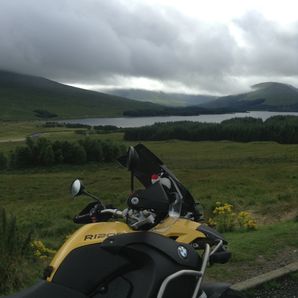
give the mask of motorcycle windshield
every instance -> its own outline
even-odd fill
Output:
[[[173,189],[177,194],[175,196],[175,200],[170,203],[169,210],[169,216],[173,218],[179,218],[181,213],[182,205],[182,201],[185,195],[190,195],[186,188],[181,184],[175,176],[164,164],[160,159],[147,148],[143,144],[139,144],[133,147],[138,155],[133,167],[131,170],[136,178],[140,181],[142,185],[146,188],[150,187],[152,185],[151,176],[156,174],[161,175],[170,179],[172,183]],[[127,168],[128,154],[118,159],[121,165]]]
[[[137,144],[134,148],[138,155],[137,163],[136,161],[132,170],[135,177],[142,183],[144,187],[148,187],[152,184],[151,180],[152,174],[166,173],[170,177],[177,181],[177,179],[158,157],[142,144]],[[117,160],[122,166],[127,167],[127,163],[128,155],[124,155]]]

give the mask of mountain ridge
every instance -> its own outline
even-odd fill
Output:
[[[286,84],[277,82],[263,82],[251,86],[252,90],[247,92],[238,94],[219,97],[219,98],[202,106],[210,108],[231,108],[240,103],[245,107],[245,103],[251,109],[279,111],[298,111],[298,89],[290,84]],[[255,101],[255,105],[251,105],[251,101]]]
[[[1,106],[0,115],[0,120],[32,120],[44,116],[56,116],[60,119],[117,116],[122,116],[124,111],[132,109],[159,109],[159,106],[149,102],[141,102],[103,93],[74,87],[56,82],[45,78],[0,70],[0,102]],[[46,113],[39,113],[35,111],[42,111]]]
[[[219,97],[214,100],[212,96],[204,95],[185,95],[177,93],[166,93],[162,92],[146,91],[149,98],[158,95],[160,96],[160,101],[163,105],[150,102],[130,99],[115,95],[83,89],[59,83],[45,78],[0,70],[0,102],[1,106],[0,115],[0,120],[23,120],[46,119],[67,119],[101,117],[138,116],[171,115],[192,115],[222,113],[228,113],[240,111],[266,110],[269,111],[298,111],[298,89],[292,85],[275,82],[263,82],[251,86],[251,91],[243,93]],[[180,102],[180,105],[175,107],[165,105],[171,100]],[[143,90],[135,90],[137,94],[145,94]],[[208,101],[200,104],[194,104],[199,100]],[[182,100],[192,104],[186,105],[181,104]],[[132,89],[128,89],[128,94],[133,94]]]
[[[170,106],[187,106],[203,104],[209,102],[219,97],[217,96],[208,95],[202,94],[187,94],[176,92],[170,92],[158,91],[139,89],[134,89],[132,88],[128,89],[122,88],[117,89],[111,89],[105,92],[107,93],[131,99],[143,101],[149,101],[153,103],[165,105]]]

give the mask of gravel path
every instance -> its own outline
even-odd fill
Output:
[[[252,297],[257,298],[298,298],[298,274],[296,273],[291,275],[290,275],[274,281],[272,281],[265,285],[257,289],[248,291],[247,296],[247,297],[252,298]]]

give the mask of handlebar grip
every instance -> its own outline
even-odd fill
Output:
[[[88,213],[86,214],[80,215],[76,215],[73,219],[73,220],[75,223],[79,223],[79,221],[83,219],[90,218],[90,214]]]

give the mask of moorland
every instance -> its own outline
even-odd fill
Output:
[[[227,265],[215,265],[208,272],[208,278],[231,282],[236,282],[297,260],[298,234],[298,165],[297,122],[293,117],[287,123],[281,117],[267,123],[251,119],[241,127],[234,121],[225,122],[225,127],[210,125],[193,127],[191,123],[153,127],[153,132],[149,138],[139,137],[143,129],[127,132],[110,128],[88,129],[83,127],[45,126],[44,121],[72,118],[120,116],[128,111],[160,114],[193,113],[193,108],[183,106],[174,110],[144,101],[129,100],[122,97],[71,87],[42,78],[0,71],[0,225],[0,294],[16,291],[33,283],[42,273],[43,269],[50,261],[52,254],[77,227],[71,220],[89,201],[84,197],[72,201],[68,189],[74,178],[82,178],[89,191],[97,195],[106,202],[121,208],[125,206],[129,191],[129,173],[115,161],[105,157],[96,161],[85,158],[84,163],[77,162],[65,163],[57,145],[69,143],[83,156],[82,146],[88,140],[103,144],[114,144],[122,148],[142,142],[153,152],[158,155],[203,206],[206,222],[211,223],[214,216],[214,209],[219,203],[232,205],[232,213],[247,212],[256,224],[253,229],[232,229],[224,232],[232,252],[232,259]],[[210,98],[204,109],[236,110],[254,106],[262,110],[277,110],[296,111],[298,103],[298,90],[292,86],[275,83],[266,83],[255,86],[253,91],[219,99]],[[43,158],[39,157],[34,162],[24,162],[12,167],[12,156],[26,152],[26,143],[39,142],[48,150],[41,150]],[[197,134],[190,135],[185,133],[185,125]],[[255,138],[261,130],[266,133],[259,138]],[[197,99],[192,96],[191,104]],[[201,138],[204,131],[206,138]],[[60,162],[55,162],[58,155]],[[201,106],[197,112],[203,111]],[[278,135],[270,133],[277,131]]]
[[[225,265],[216,265],[209,270],[208,277],[233,282],[273,269],[297,259],[297,250],[298,238],[297,234],[298,188],[298,144],[281,144],[274,142],[253,142],[243,143],[227,141],[207,141],[195,142],[171,139],[162,141],[143,141],[145,145],[159,156],[204,207],[206,220],[213,216],[213,211],[217,201],[232,204],[235,212],[248,211],[256,219],[257,230],[225,232],[225,236],[229,241],[233,256],[231,262]],[[72,217],[80,211],[87,203],[88,199],[82,198],[72,201],[69,191],[70,182],[79,177],[84,181],[89,191],[99,195],[103,200],[121,208],[125,207],[126,199],[129,193],[129,173],[116,162],[90,162],[83,165],[55,165],[44,167],[37,166],[18,169],[8,169],[0,171],[0,198],[1,206],[10,215],[16,216],[17,226],[22,235],[26,235],[32,230],[32,239],[40,240],[51,249],[56,250],[77,227],[72,221]],[[123,132],[98,133],[87,136],[76,133],[76,129],[62,127],[46,128],[39,122],[2,122],[0,132],[0,151],[7,155],[18,146],[24,145],[25,138],[33,134],[44,137],[51,141],[64,140],[75,142],[86,137],[99,140],[107,140],[127,146],[136,144],[136,141],[123,141]],[[18,266],[24,266],[23,274],[27,276],[16,286],[12,285],[11,291],[34,282],[40,275],[50,258],[42,261],[26,261]]]

